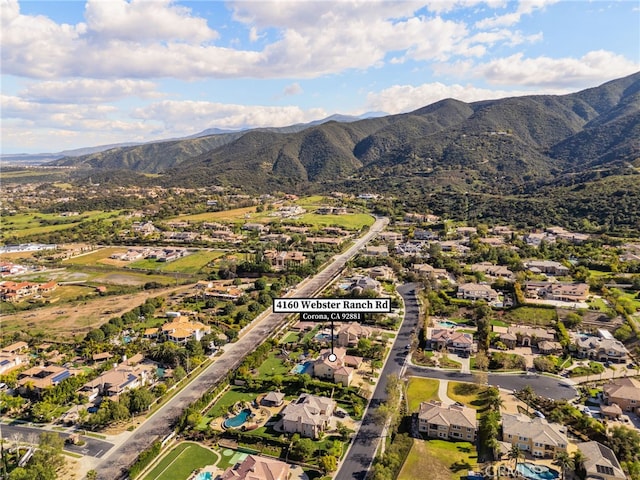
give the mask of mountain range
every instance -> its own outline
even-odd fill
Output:
[[[393,115],[372,115],[368,118],[331,117],[317,123],[278,128],[208,134],[207,129],[196,137],[118,148],[54,161],[55,165],[75,166],[95,181],[129,184],[193,187],[216,185],[235,187],[249,193],[285,192],[292,193],[325,193],[333,191],[370,192],[400,199],[405,206],[430,210],[469,220],[485,218],[511,222],[574,224],[581,222],[629,231],[640,231],[640,72],[568,95],[533,95],[467,103],[449,98],[408,113]]]

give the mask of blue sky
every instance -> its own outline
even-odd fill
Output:
[[[295,124],[320,119],[336,113],[358,115],[376,110],[392,114],[410,111],[448,97],[469,101],[539,93],[560,94],[574,92],[640,71],[640,1],[505,0],[357,1],[211,1],[129,0],[48,1],[1,0],[2,153],[37,153],[130,141],[146,141],[190,135],[208,128],[234,129]]]

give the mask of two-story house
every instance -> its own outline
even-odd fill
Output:
[[[503,414],[502,419],[502,440],[513,445],[517,445],[521,451],[527,452],[535,457],[546,458],[554,458],[560,452],[566,452],[568,443],[566,427],[555,423],[550,423],[545,419],[536,417],[532,418],[522,414]]]
[[[633,378],[626,377],[613,380],[603,386],[603,398],[607,405],[617,404],[623,411],[632,412],[640,415],[640,381]]]
[[[430,337],[428,341],[430,348],[434,350],[445,351],[452,353],[463,355],[468,355],[476,351],[477,347],[473,340],[473,336],[471,334],[449,329],[430,329]]]
[[[498,294],[490,285],[474,283],[466,283],[459,286],[457,292],[457,297],[459,298],[471,300],[484,300],[488,302],[494,301],[498,299]]]
[[[418,414],[418,428],[420,432],[425,434],[429,437],[436,438],[458,440],[463,440],[471,442],[475,441],[477,433],[477,428],[476,411],[466,406],[454,405],[443,405],[440,401],[421,402]]]
[[[301,394],[299,398],[285,407],[282,412],[282,429],[288,433],[297,433],[304,437],[315,438],[329,426],[330,419],[336,407],[336,402],[331,399],[324,397],[316,396],[309,394]]]

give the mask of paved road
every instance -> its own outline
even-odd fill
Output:
[[[199,398],[212,386],[225,377],[228,372],[236,369],[247,354],[260,344],[282,325],[288,315],[269,313],[254,320],[254,326],[235,342],[224,346],[224,353],[219,357],[183,390],[177,394],[142,425],[124,442],[106,456],[97,469],[99,480],[112,480],[124,477],[128,468],[135,460],[138,454],[150,446],[155,440],[164,438],[171,432],[176,421],[187,406]],[[317,275],[302,283],[293,293],[293,297],[310,297],[316,294],[334,279],[344,267],[347,261],[353,257],[369,240],[377,235],[388,223],[388,218],[378,218],[366,234],[362,237],[346,252],[335,257],[332,263]]]
[[[490,373],[487,380],[489,384],[494,385],[507,390],[520,390],[529,384],[537,395],[556,400],[563,399],[569,400],[578,395],[575,389],[569,382],[562,379],[540,375],[520,374],[492,374]],[[431,368],[410,365],[407,369],[406,375],[424,377],[451,381],[474,382],[475,378],[473,374],[447,371]]]
[[[373,418],[376,410],[380,404],[386,400],[387,377],[392,374],[401,375],[406,365],[408,351],[405,347],[410,343],[412,331],[416,328],[419,316],[419,308],[415,294],[416,284],[405,284],[397,289],[405,301],[405,316],[401,327],[392,347],[369,405],[363,417],[362,423],[336,475],[336,480],[356,479],[361,480],[365,478],[373,460],[382,433],[383,427],[374,423]]]
[[[46,431],[57,433],[65,440],[70,434],[55,432],[42,428],[24,425],[6,424],[2,424],[1,427],[3,439],[10,444],[16,441],[34,444],[38,444],[38,438],[40,434]],[[79,454],[99,458],[103,457],[113,446],[112,443],[91,437],[81,435],[81,439],[85,442],[83,446],[65,444],[65,450]]]

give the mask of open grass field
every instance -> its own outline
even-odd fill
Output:
[[[429,480],[455,480],[466,477],[468,470],[473,470],[477,464],[477,455],[475,447],[470,442],[453,442],[438,440],[421,441],[416,439],[398,477],[398,480],[413,480],[423,478],[429,478]]]
[[[245,220],[245,216],[250,216],[256,212],[256,206],[252,206],[250,207],[245,207],[241,208],[215,212],[207,212],[199,214],[188,215],[184,215],[168,219],[168,221],[182,221],[195,223],[200,222],[237,222]]]
[[[125,253],[128,249],[124,247],[106,247],[84,254],[67,259],[62,262],[63,264],[80,265],[86,265],[90,266],[98,264],[112,264],[109,262],[109,258],[112,254],[119,253]],[[118,263],[124,263],[123,261]]]
[[[164,479],[179,480],[186,480],[191,475],[193,471],[204,466],[216,464],[221,457],[215,452],[194,443],[181,443],[160,460],[160,461],[144,478],[144,480],[160,480]]]
[[[557,314],[555,308],[543,308],[528,306],[523,306],[507,311],[502,319],[515,323],[527,325],[550,325],[557,320]]]
[[[227,254],[229,252],[221,251],[215,251],[202,250],[191,253],[186,256],[170,262],[159,262],[153,259],[147,259],[134,262],[129,264],[128,267],[135,268],[144,269],[161,272],[197,273],[210,262]]]
[[[438,394],[439,380],[416,377],[410,377],[407,388],[407,396],[409,407],[409,412],[417,412],[421,402],[425,402],[431,400],[439,400]]]
[[[287,223],[291,222],[298,224],[303,224],[322,227],[331,226],[338,226],[350,230],[359,230],[364,226],[370,226],[376,221],[373,217],[367,214],[326,215],[321,215],[312,213],[308,213],[301,216],[300,219],[294,220],[287,219]]]
[[[9,238],[14,238],[18,239],[34,235],[69,229],[74,227],[87,220],[96,220],[101,219],[116,218],[120,215],[120,211],[94,211],[90,212],[86,212],[74,217],[63,217],[58,214],[26,213],[3,217],[2,220],[4,233],[2,237]],[[57,224],[47,224],[50,222],[60,222]]]

